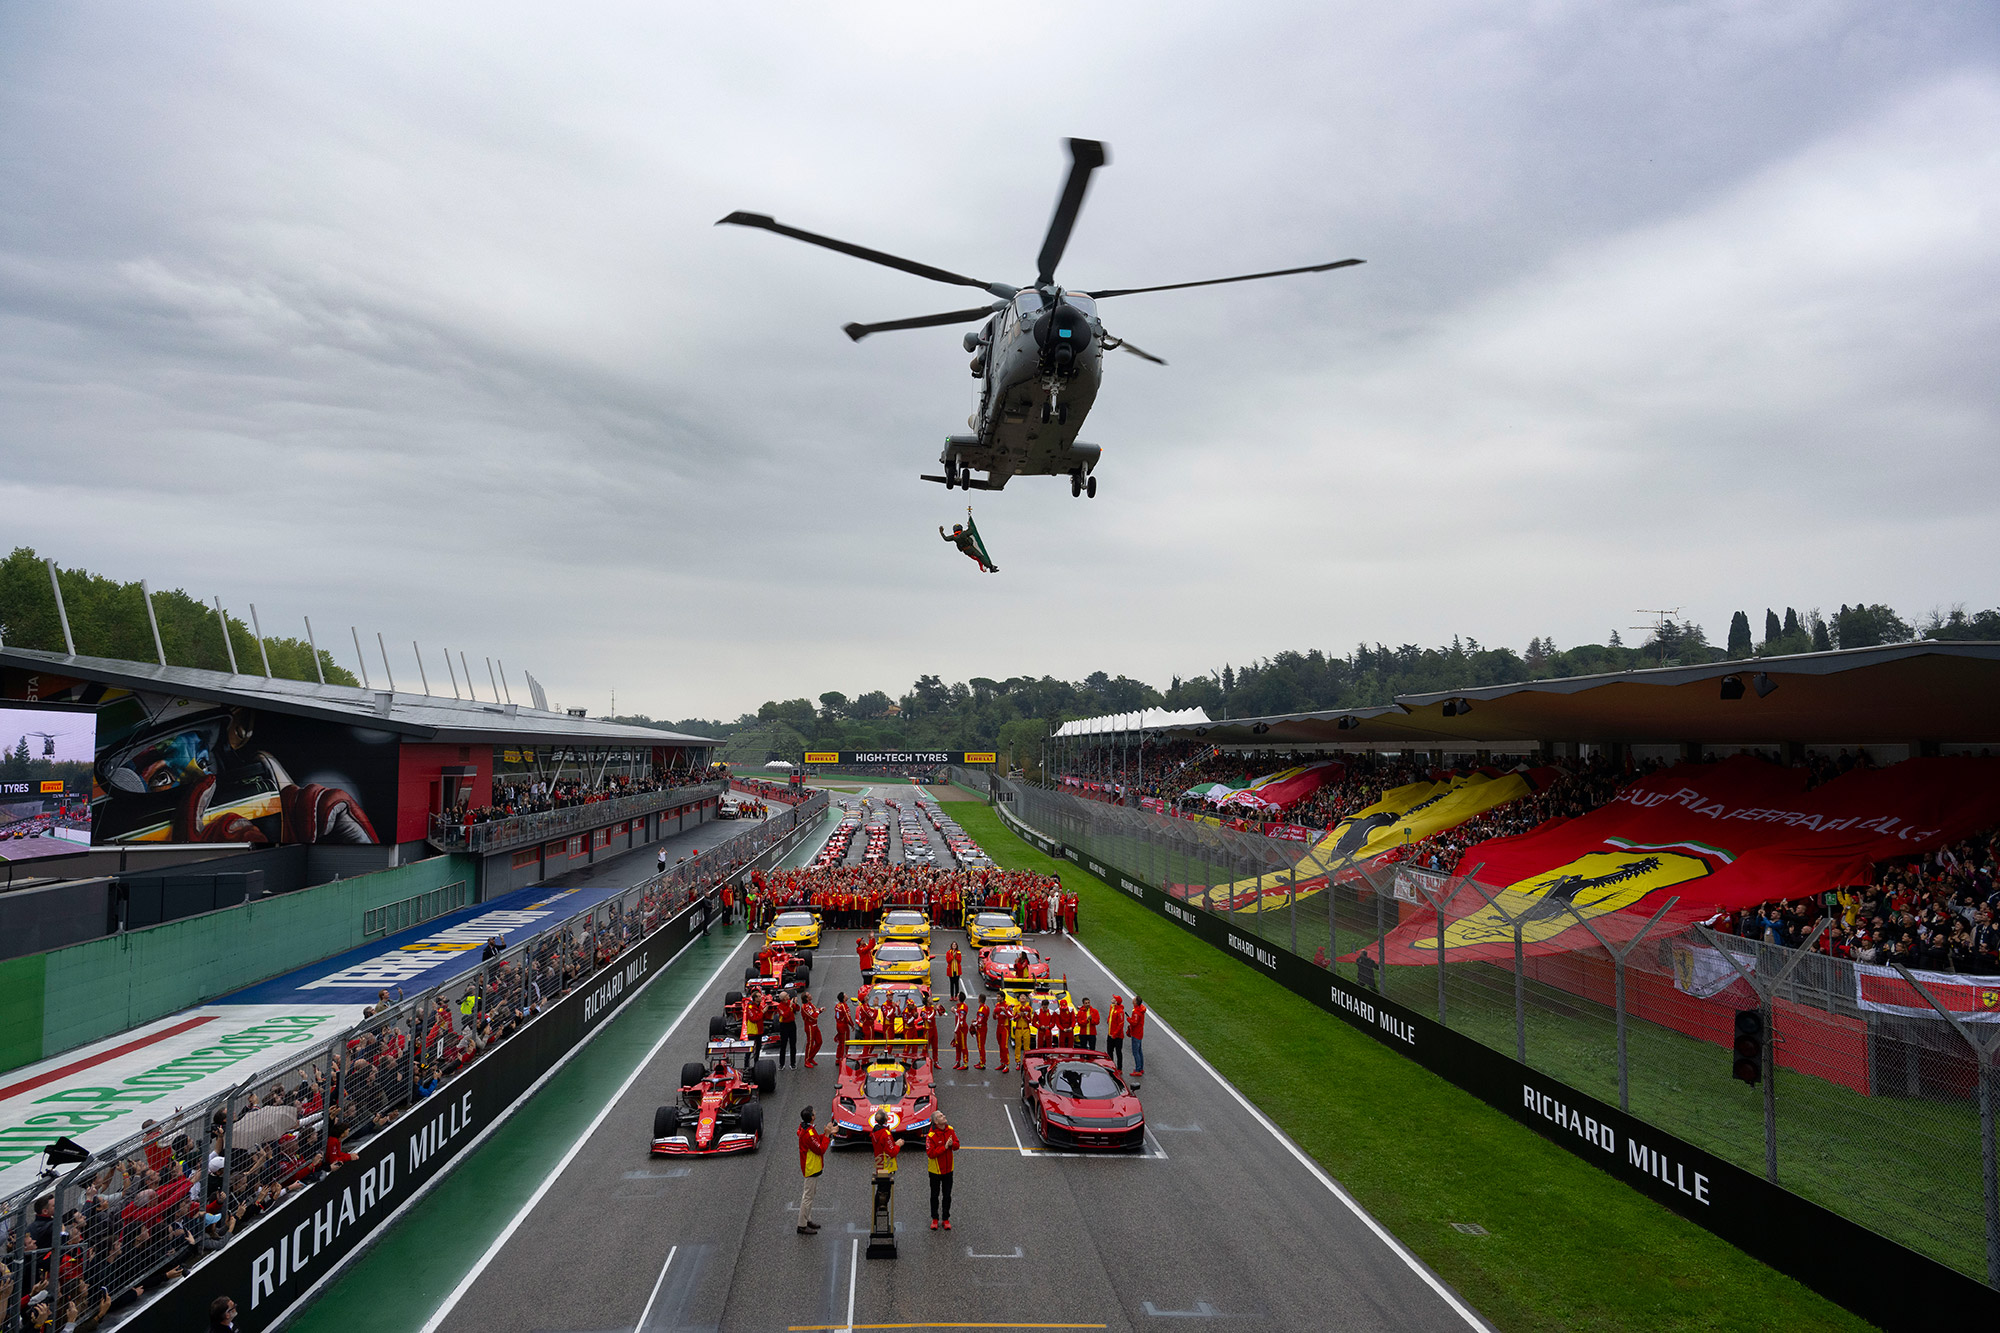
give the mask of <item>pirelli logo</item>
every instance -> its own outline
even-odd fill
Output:
[[[804,756],[804,763],[811,764],[836,765],[840,762],[840,752],[817,752],[807,751]]]
[[[40,780],[39,785],[39,794],[62,794],[65,790],[65,783],[61,780]],[[990,760],[984,760],[983,762],[990,762]]]
[[[997,762],[997,752],[964,752],[963,763],[968,766],[979,765],[990,765]]]

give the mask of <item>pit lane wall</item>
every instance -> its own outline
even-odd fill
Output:
[[[613,959],[588,986],[571,993],[476,1063],[438,1087],[421,1107],[366,1144],[354,1161],[327,1175],[260,1219],[121,1327],[134,1333],[173,1333],[207,1327],[209,1304],[225,1294],[238,1304],[238,1333],[274,1328],[314,1291],[315,1287],[445,1172],[569,1054],[590,1040],[608,1019],[720,916],[716,893],[710,892],[688,905],[651,934]]]
[[[1653,1199],[1885,1329],[1928,1333],[1962,1320],[1990,1324],[2000,1316],[2000,1292],[1544,1074],[1427,1017],[1347,981],[1261,937],[1238,933],[1223,917],[1176,899],[1098,858],[1030,828],[999,800],[994,808],[1007,828],[1047,855],[1069,860],[1186,930]]]

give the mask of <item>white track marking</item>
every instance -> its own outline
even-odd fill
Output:
[[[635,1333],[642,1333],[656,1301],[677,1250],[677,1245],[671,1247],[668,1255],[635,1327]]]
[[[1011,1099],[1007,1102],[1003,1102],[1003,1115],[1007,1122],[1011,1134],[1020,1153],[1024,1157],[1030,1156],[1031,1152],[1025,1145],[1015,1125],[1014,1117],[1012,1112]]]
[[[851,1241],[850,1276],[845,1333],[853,1333],[856,1297],[856,1281],[858,1276],[859,1240]]]
[[[747,933],[722,960],[681,1014],[677,1016],[547,1175],[538,1187],[421,1329],[419,1333],[435,1333],[458,1303],[492,1262],[615,1107],[657,1056],[702,995],[715,984],[749,940]],[[655,977],[665,973],[663,968]]]
[[[1150,1018],[1291,1154],[1410,1269],[1473,1329],[1491,1333],[1492,1326],[1466,1305],[1410,1251],[1359,1204],[1309,1156],[1153,1010],[1147,1010]],[[1126,994],[1132,990],[1086,947],[1073,937],[1070,942],[1104,972],[1106,976]]]

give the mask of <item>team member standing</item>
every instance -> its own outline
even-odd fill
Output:
[[[745,1036],[751,1045],[751,1057],[753,1061],[762,1055],[762,1036],[765,1024],[765,1012],[763,1002],[757,994],[745,994],[741,1003],[745,1027]]]
[[[976,1030],[979,1053],[976,1068],[982,1070],[986,1068],[989,1009],[986,997],[982,993],[976,1013]]]
[[[934,1114],[931,1127],[925,1139],[929,1173],[931,1229],[938,1229],[941,1218],[943,1229],[951,1229],[950,1215],[955,1159],[955,1152],[960,1146],[958,1137],[941,1111]]]
[[[1078,1029],[1077,1040],[1079,1045],[1087,1049],[1095,1050],[1097,1046],[1097,1037],[1101,1016],[1092,1004],[1089,997],[1085,995],[1077,1018]]]
[[[809,993],[801,996],[799,1006],[800,1015],[804,1025],[805,1048],[803,1065],[807,1068],[816,1067],[816,1055],[821,1049],[823,1040],[820,1024],[821,1013]]]
[[[1124,1042],[1126,1026],[1126,1016],[1121,996],[1115,995],[1107,1019],[1107,1053],[1112,1057],[1122,1074],[1124,1067]]]
[[[952,1043],[955,1059],[954,1070],[966,1070],[968,1066],[968,1008],[964,998],[959,996],[955,1005],[955,1025]]]
[[[776,1012],[778,1043],[778,1064],[782,1067],[797,1068],[798,1057],[796,1003],[790,990],[781,991],[774,1007]]]
[[[962,954],[954,942],[948,948],[945,961],[950,997],[957,1000],[961,996]]]
[[[1009,1063],[1014,1015],[1010,1005],[1006,1003],[1003,996],[1003,1001],[996,1005],[994,1011],[999,1051],[999,1070],[1004,1073],[1010,1069]]]
[[[1148,1012],[1142,998],[1135,994],[1133,1005],[1127,1020],[1127,1031],[1131,1039],[1134,1065],[1133,1074],[1135,1081],[1144,1076],[1143,1040],[1146,1016]]]
[[[821,1229],[812,1219],[812,1210],[818,1181],[823,1169],[824,1159],[831,1146],[831,1135],[816,1130],[814,1107],[808,1106],[801,1109],[801,1123],[797,1132],[804,1185],[799,1206],[797,1230],[799,1234],[815,1234]]]
[[[836,1064],[844,1066],[850,1031],[850,1011],[848,1001],[844,992],[838,992],[834,1014],[834,1019],[836,1046]]]
[[[873,937],[863,936],[857,940],[857,957],[864,987],[870,983],[872,979],[875,945]]]
[[[887,1207],[892,1192],[901,1144],[888,1128],[887,1112],[878,1110],[874,1118],[871,1133],[871,1144],[873,1155],[875,1207],[878,1211]]]

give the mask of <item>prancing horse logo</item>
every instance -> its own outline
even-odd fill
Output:
[[[1652,850],[1641,852],[1592,852],[1489,895],[1496,901],[1489,905],[1471,884],[1459,889],[1453,905],[1479,901],[1480,909],[1446,925],[1445,947],[1449,949],[1511,943],[1518,923],[1524,944],[1544,941],[1578,927],[1578,916],[1593,918],[1629,908],[1652,893],[1712,874],[1712,866],[1702,857],[1677,852]],[[1413,940],[1411,947],[1419,952],[1436,950],[1437,936]]]

